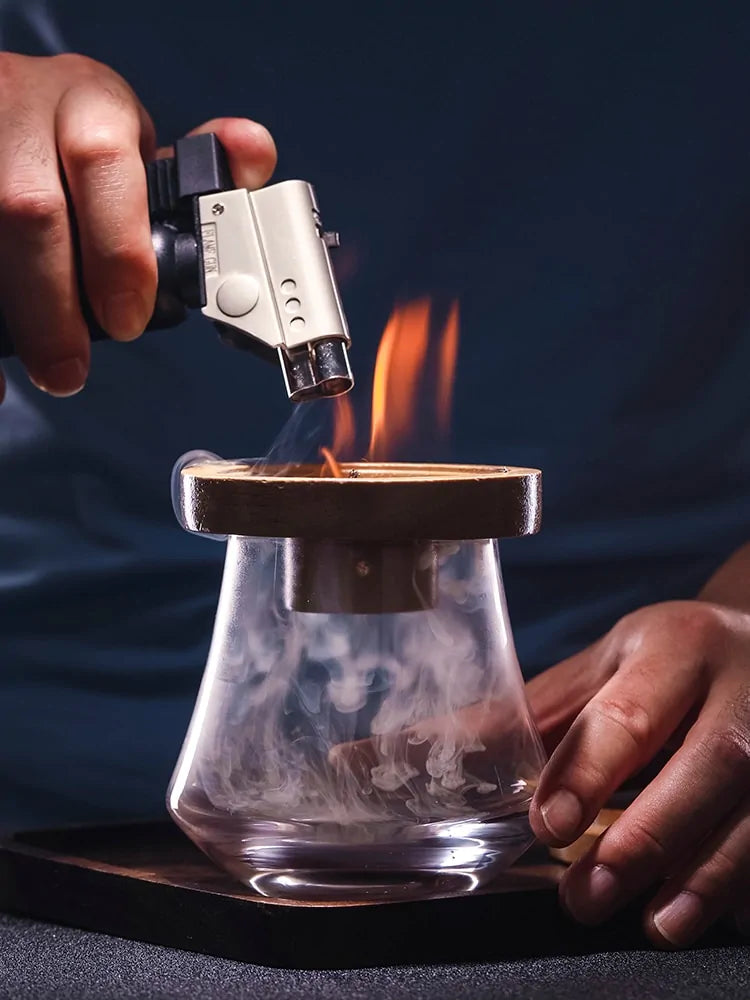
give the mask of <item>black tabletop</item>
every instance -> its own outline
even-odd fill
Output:
[[[86,1000],[90,998],[136,1000],[236,998],[346,1000],[448,1000],[494,998],[523,998],[527,1000],[609,996],[617,1000],[714,998],[745,1000],[750,996],[750,951],[743,945],[712,946],[679,953],[660,952],[649,949],[496,962],[327,971],[283,970],[236,962],[0,914],[0,999],[13,1000]]]

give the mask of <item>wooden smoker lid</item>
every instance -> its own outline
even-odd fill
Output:
[[[538,532],[541,520],[541,471],[534,469],[472,465],[442,465],[402,463],[341,463],[344,479],[322,474],[321,466],[305,465],[258,468],[230,461],[188,465],[181,471],[179,500],[183,521],[188,530],[224,535],[393,542],[420,540],[454,540],[521,536]]]

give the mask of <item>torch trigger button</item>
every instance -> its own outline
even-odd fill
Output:
[[[260,293],[260,287],[258,282],[252,275],[242,274],[235,274],[226,278],[218,288],[216,294],[216,302],[218,307],[224,315],[234,318],[244,316],[254,308],[258,301]]]

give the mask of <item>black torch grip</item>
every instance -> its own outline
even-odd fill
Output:
[[[152,161],[146,168],[152,240],[157,260],[158,282],[155,310],[147,326],[148,330],[174,327],[186,318],[188,309],[202,307],[206,302],[198,201],[200,196],[234,188],[224,149],[214,133],[180,139],[175,143],[175,156]],[[96,321],[81,282],[80,245],[75,233],[75,219],[71,211],[76,268],[79,279],[79,297],[82,311],[92,341],[109,340],[109,336]],[[0,359],[15,356],[15,349],[11,333],[0,314]]]

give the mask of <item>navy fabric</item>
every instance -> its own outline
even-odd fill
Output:
[[[342,291],[355,342],[353,358],[366,397],[377,341],[394,299],[425,294],[461,301],[462,331],[451,455],[454,459],[539,466],[545,473],[545,523],[541,536],[505,543],[503,557],[512,622],[523,669],[531,675],[592,641],[625,613],[646,603],[693,596],[715,567],[750,536],[750,358],[748,252],[750,197],[750,132],[748,125],[750,10],[745,3],[680,3],[310,4],[231,2],[57,0],[3,5],[2,47],[38,54],[58,45],[110,63],[131,82],[153,115],[164,142],[215,114],[248,115],[269,126],[281,151],[277,179],[299,176],[314,182],[328,225],[341,228],[349,257]],[[197,318],[179,330],[149,335],[133,345],[97,345],[87,389],[71,400],[51,400],[31,388],[17,363],[8,363],[9,391],[0,416],[0,814],[9,825],[145,814],[158,810],[190,713],[207,651],[224,547],[180,532],[169,503],[169,472],[180,453],[200,447],[231,457],[265,453],[289,414],[278,373],[218,345],[209,324]]]

